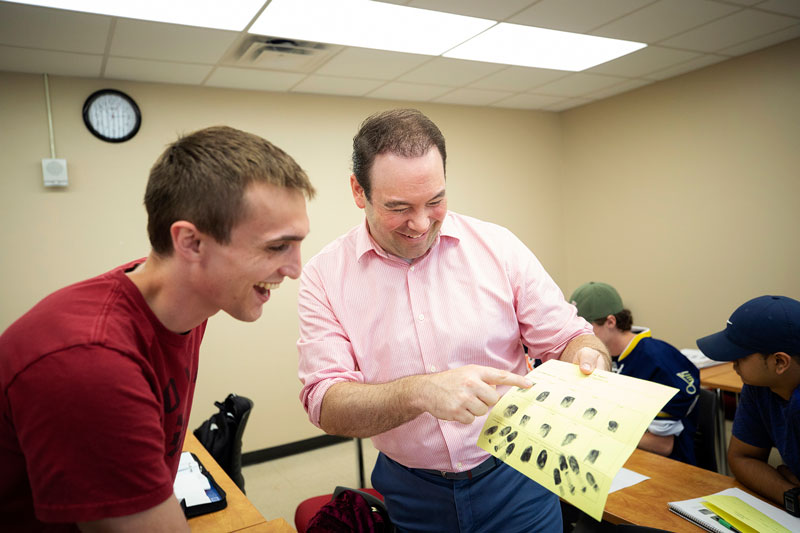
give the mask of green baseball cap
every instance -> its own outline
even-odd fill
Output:
[[[578,287],[573,293],[570,299],[571,303],[576,306],[578,315],[591,322],[612,315],[619,313],[624,307],[621,298],[616,290],[611,286],[605,283],[590,281]]]

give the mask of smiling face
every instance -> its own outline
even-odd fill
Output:
[[[229,244],[221,244],[212,239],[205,239],[205,277],[203,289],[208,291],[209,305],[217,310],[222,310],[238,320],[251,322],[260,317],[263,306],[270,298],[270,291],[276,289],[286,276],[297,280],[301,271],[300,243],[310,230],[306,209],[305,198],[300,190],[280,187],[264,183],[252,183],[245,192],[246,215],[240,223],[233,228]]]
[[[388,152],[376,156],[370,173],[371,187],[371,199],[367,200],[355,177],[351,175],[351,186],[356,205],[364,209],[370,234],[383,250],[398,257],[410,260],[424,255],[434,242],[447,212],[444,169],[442,159],[437,148],[433,147],[420,157],[403,157]]]

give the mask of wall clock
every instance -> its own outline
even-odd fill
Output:
[[[135,136],[141,125],[141,115],[139,107],[131,97],[120,91],[113,89],[101,89],[91,94],[84,103],[83,110],[83,120],[89,130],[93,135],[106,142],[118,143],[126,141]]]

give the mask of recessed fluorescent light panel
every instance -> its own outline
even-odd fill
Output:
[[[237,0],[233,1],[219,0],[46,0],[13,1],[17,3],[127,18],[226,30],[242,31],[250,22],[263,5],[265,0]]]
[[[446,57],[522,66],[571,71],[581,71],[617,58],[643,48],[647,44],[634,42],[540,28],[506,23],[501,23],[442,55]]]
[[[249,30],[250,33],[268,36],[311,41],[341,45],[429,55],[439,55],[495,24],[495,21],[366,0],[272,0]]]

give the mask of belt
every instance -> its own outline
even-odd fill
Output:
[[[462,472],[450,472],[438,470],[426,469],[412,469],[414,470],[440,476],[449,480],[458,480],[471,479],[485,473],[489,472],[502,463],[501,461],[492,456],[491,455],[488,459],[470,470]]]

